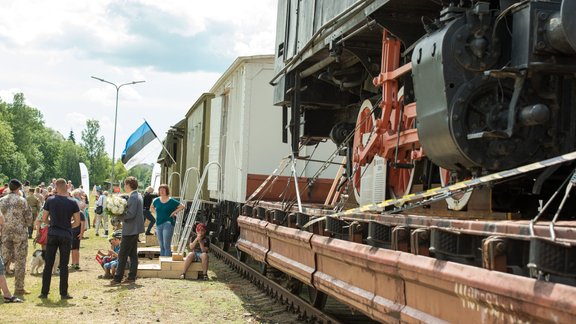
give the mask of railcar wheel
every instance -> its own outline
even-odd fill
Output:
[[[372,135],[372,131],[374,127],[374,117],[372,105],[369,100],[365,100],[362,105],[358,114],[353,143],[353,154],[358,154],[367,144]],[[353,189],[357,201],[360,201],[360,186],[362,174],[361,165],[354,157],[352,162],[353,172]]]
[[[245,263],[247,260],[247,254],[245,252],[238,249],[237,249],[236,253],[237,255],[237,259],[242,262]]]
[[[310,304],[314,307],[318,309],[323,309],[326,303],[327,299],[328,296],[324,293],[310,286],[307,287],[307,288],[309,300]]]
[[[262,275],[266,276],[268,271],[268,265],[264,262],[258,262],[258,270]]]
[[[460,211],[464,209],[467,205],[469,201],[472,194],[472,191],[461,193],[457,193],[446,199],[446,201],[450,210]],[[441,183],[442,187],[452,184],[458,181],[465,180],[463,179],[454,179],[451,171],[443,168],[439,168],[440,178]]]
[[[414,178],[415,170],[415,166],[411,168],[405,168],[395,167],[387,161],[386,166],[387,170],[387,187],[390,197],[395,198],[400,198],[407,194],[411,193]]]
[[[223,251],[228,252],[231,244],[230,242],[231,238],[230,229],[231,231],[231,222],[229,217],[226,217],[223,222],[221,231],[222,235],[222,247]]]
[[[285,275],[282,281],[282,286],[292,293],[296,295],[300,295],[301,292],[303,287],[303,283],[297,279],[287,275]]]

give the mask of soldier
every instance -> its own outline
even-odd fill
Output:
[[[5,222],[2,228],[2,256],[8,260],[15,263],[15,295],[19,295],[30,294],[24,288],[24,282],[26,267],[26,260],[28,248],[28,241],[27,243],[28,231],[27,227],[33,220],[31,211],[25,199],[19,195],[22,184],[17,179],[12,179],[9,183],[10,193],[4,197],[0,199],[0,211],[5,218]]]
[[[42,205],[40,201],[35,195],[35,189],[33,188],[29,188],[29,194],[26,196],[26,200],[30,208],[32,213],[33,219],[35,219],[39,213],[39,212],[42,207]],[[29,224],[28,227],[28,239],[32,238],[33,227],[32,225],[34,224]]]

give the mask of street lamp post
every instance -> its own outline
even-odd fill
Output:
[[[111,181],[113,185],[115,180],[114,177],[115,155],[116,136],[117,124],[118,101],[119,91],[121,87],[127,85],[131,85],[146,82],[144,81],[134,81],[117,85],[115,83],[96,77],[92,76],[90,77],[99,81],[107,83],[112,85],[116,88],[116,92],[115,115],[114,128],[113,145],[112,166],[111,177]]]

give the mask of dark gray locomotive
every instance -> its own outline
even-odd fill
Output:
[[[407,0],[369,0],[359,1],[279,0],[276,48],[275,104],[284,107],[284,139],[297,155],[299,146],[330,138],[341,147],[341,154],[349,156],[347,173],[350,178],[377,156],[385,157],[390,180],[398,186],[406,176],[414,177],[410,184],[420,183],[422,189],[430,188],[442,176],[437,169],[448,171],[446,178],[454,181],[515,167],[576,150],[576,21],[571,15],[576,14],[576,1],[566,0],[487,1]],[[571,171],[573,167],[562,167],[495,185],[491,190],[492,208],[534,215],[539,200],[546,200]],[[368,135],[368,140],[351,139],[363,135],[358,129],[364,100],[373,102],[368,133],[384,138],[379,142]],[[413,122],[406,112],[414,105],[416,113]],[[396,192],[405,193],[411,188],[404,188]],[[394,41],[398,46],[387,46]]]

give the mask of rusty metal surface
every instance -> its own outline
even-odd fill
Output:
[[[388,251],[350,242],[314,235],[311,241],[316,258],[317,271],[314,275],[314,284],[315,288],[324,292],[355,308],[374,319],[385,322],[394,322],[400,319],[399,314],[405,302],[403,283],[401,279],[396,275],[399,252],[387,253]]]
[[[266,258],[268,264],[274,267],[307,284],[312,286],[312,275],[315,270],[315,261],[313,252],[311,248],[310,241],[313,234],[309,232],[270,224],[266,228],[269,239],[269,251]]]
[[[530,239],[529,221],[525,220],[494,220],[460,219],[402,214],[389,214],[385,215],[369,213],[364,213],[342,218],[348,221],[373,221],[392,226],[407,226],[411,228],[426,228],[435,227],[457,231],[467,234],[485,236],[492,236],[496,235],[509,237],[526,240]],[[563,241],[576,243],[576,221],[557,221],[555,224],[556,239]],[[549,222],[544,221],[536,223],[534,230],[536,236],[546,238],[550,238]],[[308,205],[305,209],[305,213],[311,216],[320,216],[330,214],[329,210],[323,210],[318,206]],[[259,204],[268,208],[281,208],[281,204],[265,202]]]
[[[398,262],[399,276],[404,279],[407,305],[423,313],[430,314],[451,322],[473,322],[496,323],[511,322],[515,323],[540,322],[567,323],[572,322],[576,316],[576,288],[560,284],[556,284],[454,263],[401,253]]]
[[[240,235],[237,241],[237,248],[249,254],[256,260],[261,262],[265,262],[266,254],[269,249],[269,243],[266,231],[266,226],[271,225],[268,222],[244,216],[238,216],[238,225],[240,229]]]
[[[262,237],[256,238],[254,230],[248,230],[246,226],[257,226],[258,235],[268,234],[273,242],[270,250],[275,254],[274,258],[266,257],[268,261],[273,260],[280,269],[291,268],[295,275],[309,272],[309,267],[315,267],[312,283],[315,288],[349,305],[376,320],[386,322],[478,322],[489,323],[512,322],[540,322],[567,323],[576,318],[576,287],[546,282],[528,278],[391,250],[383,249],[313,234],[252,220],[242,217],[242,228],[252,233],[247,236],[262,241]],[[304,261],[316,260],[314,265],[306,264],[306,271],[302,272]],[[491,260],[494,267],[498,267],[498,260]],[[251,252],[263,250],[263,248],[246,250]],[[273,245],[285,245],[286,249],[281,248]]]

